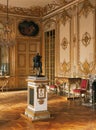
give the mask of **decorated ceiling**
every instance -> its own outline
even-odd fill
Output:
[[[8,0],[8,5],[9,13],[12,14],[17,14],[21,15],[34,16],[34,15],[38,17],[38,16],[42,16],[45,15],[50,12],[62,6],[62,5],[66,5],[70,3],[70,2],[77,1],[75,0],[36,0],[38,1],[34,0]],[[2,12],[6,13],[7,0],[0,0],[0,12]]]
[[[9,6],[13,7],[17,7],[28,8],[35,6],[45,7],[46,6],[52,4],[60,4],[72,1],[75,1],[73,0],[36,0],[38,1],[34,0],[8,0],[9,4]],[[0,0],[0,4],[2,4],[6,5],[7,4],[7,0]]]

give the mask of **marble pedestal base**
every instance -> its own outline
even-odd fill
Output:
[[[34,111],[33,111],[27,108],[25,111],[25,115],[32,119],[33,121],[46,119],[50,118],[50,113],[47,111],[36,111],[38,112]]]
[[[25,115],[28,117],[29,117],[33,120],[40,120],[50,118],[50,114],[47,109],[47,99],[48,101],[47,96],[47,85],[49,81],[48,81],[46,77],[39,77],[33,76],[29,76],[27,80],[28,84],[28,96],[27,103],[27,107],[25,111]]]

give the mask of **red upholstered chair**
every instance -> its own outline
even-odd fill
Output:
[[[55,81],[55,84],[51,85],[49,85],[49,90],[55,92],[57,94],[61,93],[60,92],[60,87],[61,83],[57,78]]]
[[[49,85],[49,90],[55,92],[53,93],[57,93],[57,86],[55,85]]]
[[[81,81],[80,88],[77,88],[73,89],[73,99],[74,99],[76,94],[79,94],[80,99],[82,99],[82,94],[84,94],[84,98],[85,97],[87,93],[88,83],[88,79],[82,79]]]

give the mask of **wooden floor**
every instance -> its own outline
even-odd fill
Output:
[[[24,113],[27,106],[27,91],[21,91],[17,92],[0,92],[0,130],[96,130],[96,112],[95,108],[81,105],[78,99],[75,100],[75,102],[72,100],[67,100],[67,98],[63,96],[58,96],[54,94],[48,94],[48,109],[51,114],[51,116],[52,118],[48,120],[37,121],[33,122],[29,118],[25,117]]]

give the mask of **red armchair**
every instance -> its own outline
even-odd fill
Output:
[[[73,89],[73,99],[74,99],[76,94],[79,94],[80,99],[82,99],[82,94],[84,94],[84,98],[85,97],[87,93],[88,83],[88,79],[82,79],[81,81],[80,88],[77,88]]]

